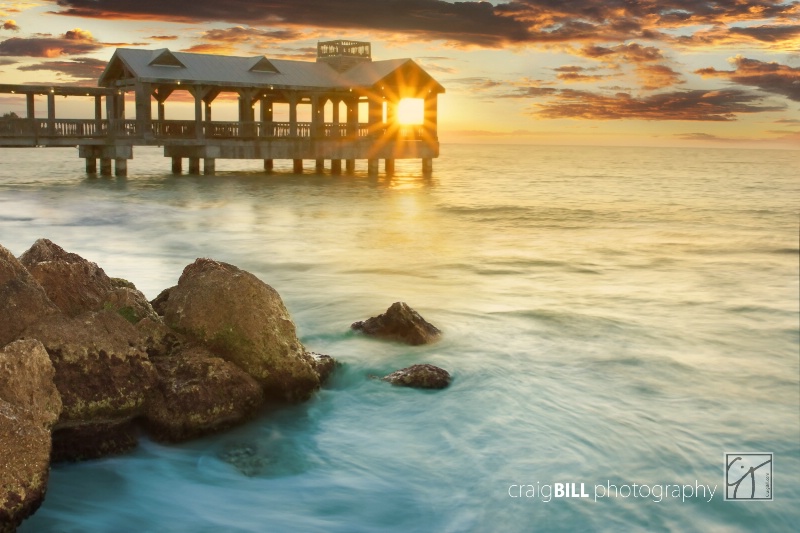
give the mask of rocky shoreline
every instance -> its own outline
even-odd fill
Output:
[[[84,460],[125,452],[136,446],[139,427],[160,442],[177,442],[218,432],[249,420],[268,402],[292,404],[308,400],[338,366],[332,357],[309,352],[297,338],[295,326],[277,291],[253,275],[230,264],[202,258],[187,266],[175,286],[163,291],[151,302],[127,280],[109,277],[98,265],[66,251],[47,239],[40,239],[18,259],[0,244],[0,492],[0,533],[11,532],[43,502],[51,462]],[[437,340],[441,332],[400,301],[381,316],[358,323],[362,332],[415,345]],[[448,372],[429,365],[416,365],[383,378],[396,385],[443,389],[451,382]]]

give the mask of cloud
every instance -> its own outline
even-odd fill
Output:
[[[644,97],[635,97],[628,93],[617,93],[612,95],[565,89],[551,93],[550,101],[535,105],[532,114],[540,118],[555,119],[568,118],[573,119],[606,120],[632,119],[643,120],[720,121],[735,121],[738,114],[778,111],[786,108],[780,107],[758,105],[761,100],[760,96],[740,90],[711,91],[703,90],[677,91],[657,94]]]
[[[62,37],[55,37],[44,35],[28,38],[11,38],[0,42],[0,56],[21,56],[54,58],[64,55],[77,55],[89,53],[103,48],[105,45],[94,40],[90,32],[76,28],[68,31]]]
[[[692,133],[686,133],[674,134],[673,136],[680,139],[684,140],[699,141],[731,141],[732,139],[706,133],[696,132]]]
[[[589,82],[598,81],[608,77],[607,75],[589,74],[585,74],[584,72],[597,70],[578,66],[569,65],[555,68],[558,79],[567,83],[576,82]]]
[[[12,31],[19,31],[20,29],[16,22],[17,21],[11,20],[13,19],[9,19],[5,21],[4,21],[2,25],[2,29]]]
[[[782,124],[796,124],[800,125],[800,119],[779,119],[781,120],[776,120],[775,123]]]
[[[694,72],[704,77],[718,77],[727,79],[738,84],[757,87],[763,91],[783,95],[794,101],[800,101],[800,67],[795,68],[775,62],[767,62],[737,56],[731,60],[737,69],[733,71],[722,71],[709,67]]]
[[[667,66],[658,64],[660,65],[637,65],[636,69],[636,73],[640,80],[642,89],[650,91],[677,85],[683,82],[682,75]]]
[[[675,37],[664,36],[665,41],[681,45],[693,47],[708,47],[753,45],[765,47],[769,49],[788,50],[797,49],[797,38],[800,34],[800,25],[795,24],[789,25],[774,24],[755,26],[729,26],[725,24],[715,24],[711,28],[699,30],[689,35],[683,35]]]
[[[90,58],[77,58],[73,60],[51,61],[18,67],[19,71],[51,71],[63,73],[78,79],[96,81],[105,68],[107,63],[101,60]]]
[[[153,35],[146,38],[150,40],[161,41],[177,40],[179,36],[175,35]]]
[[[560,1],[556,0],[512,0],[494,5],[488,2],[429,0],[233,0],[194,0],[188,10],[185,3],[160,0],[45,0],[57,6],[56,14],[107,19],[141,19],[193,23],[209,21],[294,28],[322,28],[340,30],[365,30],[403,33],[429,39],[446,41],[454,44],[499,47],[512,44],[590,41],[622,41],[633,38],[656,38],[668,29],[689,28],[766,20],[776,23],[795,22],[800,9],[797,1],[771,0],[724,1],[720,0],[613,0],[606,2],[591,0]],[[756,30],[750,38],[764,40],[769,30]],[[773,32],[774,39],[783,39],[782,34]]]
[[[627,44],[622,44],[611,47],[607,47],[595,45],[587,45],[578,51],[578,55],[592,59],[611,60],[624,59],[625,61],[637,63],[644,62],[657,61],[663,59],[663,54],[658,48],[650,46],[642,46],[634,42]]]

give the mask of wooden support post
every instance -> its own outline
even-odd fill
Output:
[[[127,176],[127,159],[121,158],[115,158],[115,176],[122,177]]]
[[[97,174],[97,159],[92,157],[85,158],[86,172],[88,174]]]
[[[112,164],[110,158],[101,158],[100,163],[100,174],[103,176],[110,176],[112,172]]]
[[[346,173],[351,174],[355,172],[355,159],[347,159],[346,162]]]
[[[368,162],[368,175],[371,176],[376,176],[378,175],[379,165],[379,160],[377,159],[369,159]]]
[[[395,169],[395,160],[393,159],[385,159],[385,175],[390,176],[394,175]]]
[[[55,135],[55,99],[54,92],[50,91],[47,96],[48,114],[48,135]]]
[[[100,120],[102,119],[102,96],[98,95],[97,94],[94,98],[95,102],[95,120],[99,121]]]
[[[182,170],[182,158],[178,157],[172,157],[172,173],[175,174],[181,174]]]
[[[315,165],[315,169],[316,173],[320,174],[324,172],[324,159],[317,159]]]
[[[296,137],[298,132],[297,121],[297,107],[298,99],[296,93],[291,93],[289,99],[289,136]]]
[[[429,177],[432,175],[433,167],[433,158],[422,158],[422,172],[424,177]]]
[[[270,172],[273,170],[274,163],[272,159],[264,159],[264,167],[265,171]]]
[[[200,173],[200,159],[197,157],[189,157],[189,166],[188,170],[189,174],[193,174],[196,175]]]
[[[423,123],[424,137],[427,140],[437,140],[438,136],[437,130],[438,118],[437,95],[430,92],[424,100],[424,119]]]
[[[27,114],[27,119],[35,119],[35,102],[33,94],[26,94]]]
[[[204,174],[207,175],[214,175],[215,173],[215,159],[213,158],[204,158]]]
[[[342,164],[341,166],[342,160],[340,159],[332,159],[331,162],[331,170],[332,174],[338,175],[341,174],[342,168]]]
[[[260,132],[262,136],[270,137],[274,136],[274,125],[272,124],[274,115],[273,110],[273,102],[264,96],[261,100],[260,108],[261,114],[260,119],[262,123],[262,127]]]
[[[302,174],[303,172],[303,160],[301,159],[294,159],[293,162],[293,172],[296,174]]]

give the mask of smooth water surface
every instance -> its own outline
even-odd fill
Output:
[[[5,148],[0,153],[0,243],[19,256],[40,236],[101,265],[109,275],[132,280],[150,299],[176,282],[184,266],[198,257],[210,257],[248,269],[280,292],[308,349],[335,356],[344,364],[329,385],[307,404],[270,412],[228,433],[171,447],[144,439],[130,455],[53,467],[46,502],[21,532],[481,532],[665,530],[680,531],[790,531],[800,520],[800,414],[798,306],[798,214],[800,151],[765,151],[444,145],[431,179],[421,178],[419,161],[398,162],[396,177],[369,178],[361,161],[354,176],[293,175],[287,165],[266,176],[257,161],[219,161],[217,176],[173,176],[158,149],[137,149],[127,179],[86,177],[74,150]],[[349,323],[380,313],[394,301],[405,301],[446,333],[441,343],[412,348],[351,334]],[[724,452],[773,452],[774,502],[726,502],[723,498]],[[448,389],[434,393],[392,387],[368,377],[425,361],[448,369],[455,379]],[[713,497],[619,497],[594,500],[594,486],[612,484],[717,486]],[[550,486],[556,483],[584,483],[590,498],[511,497],[517,485]]]

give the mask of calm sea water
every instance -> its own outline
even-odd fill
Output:
[[[101,265],[109,275],[130,279],[150,298],[176,282],[184,266],[198,257],[212,257],[249,270],[280,291],[309,350],[335,355],[344,365],[331,384],[307,404],[269,413],[229,433],[170,447],[146,439],[128,456],[53,467],[46,502],[21,532],[483,532],[665,530],[678,531],[789,531],[800,522],[800,390],[798,315],[798,213],[800,152],[445,145],[431,179],[420,178],[419,162],[399,163],[395,178],[369,178],[360,162],[355,176],[293,175],[287,165],[270,177],[259,172],[259,161],[218,162],[218,176],[173,176],[158,149],[137,149],[126,179],[87,179],[73,149],[0,150],[0,242],[18,256],[42,236]],[[445,332],[443,341],[428,347],[409,347],[365,339],[348,331],[351,322],[377,314],[402,299]],[[773,502],[724,502],[724,452],[773,452]],[[392,387],[368,378],[422,361],[445,367],[455,377],[450,388],[434,393]],[[654,497],[657,485],[715,485],[711,494]],[[589,498],[552,498],[555,483],[583,483]],[[616,497],[594,499],[595,485],[622,487]],[[248,464],[232,465],[230,457],[238,453]]]

